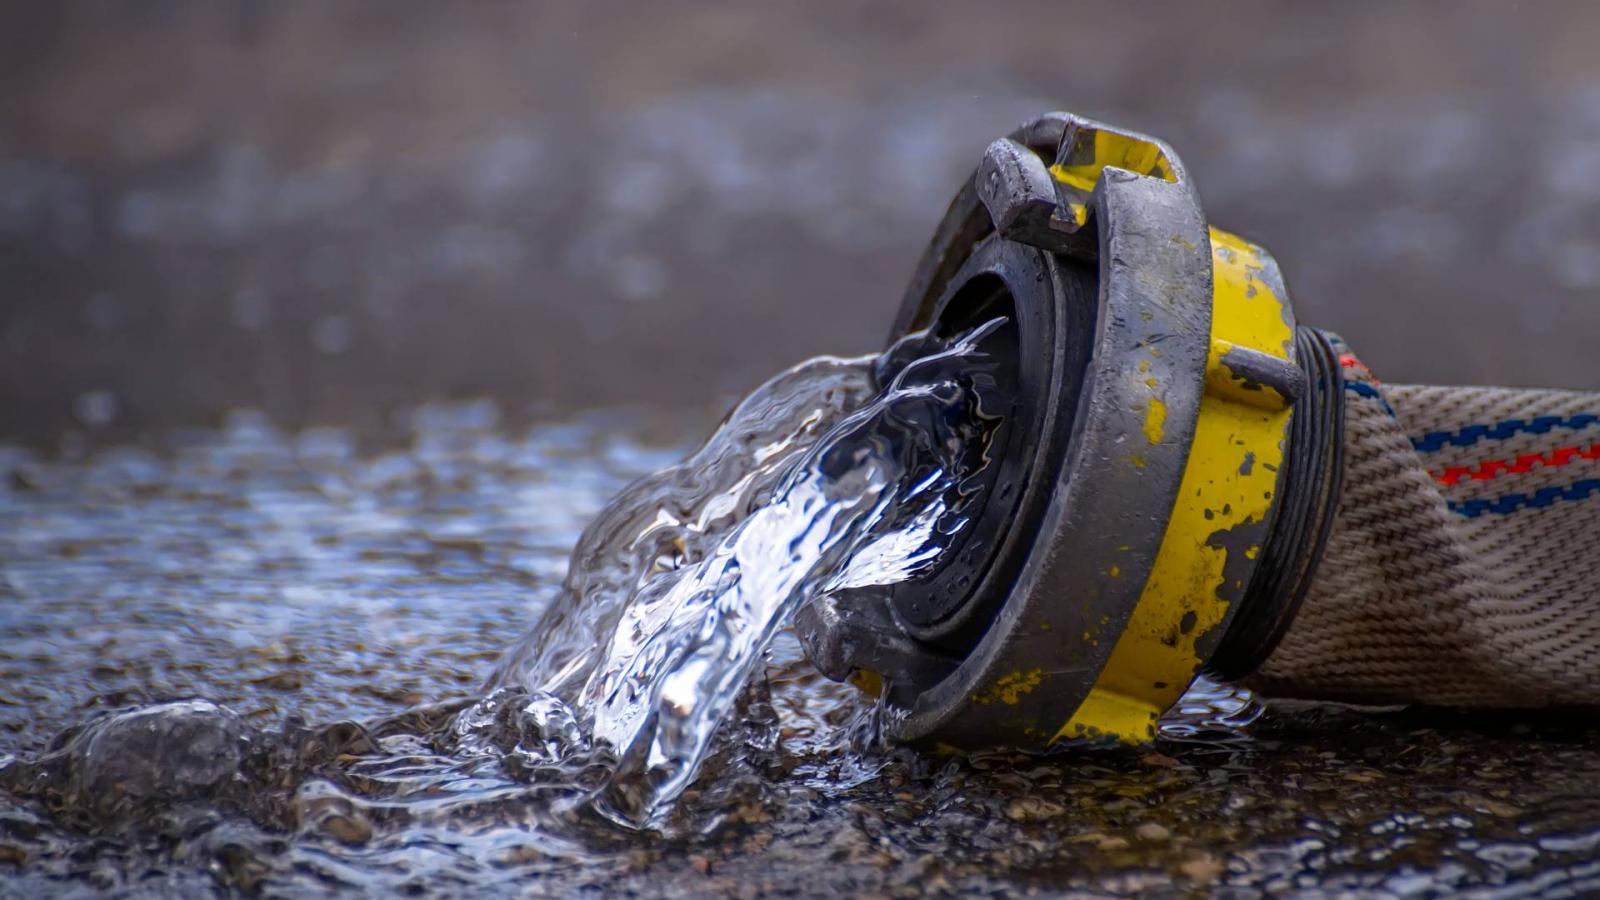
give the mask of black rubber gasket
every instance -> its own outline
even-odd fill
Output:
[[[967,512],[971,519],[959,542],[946,552],[946,564],[932,574],[894,586],[890,596],[904,627],[918,639],[951,653],[965,653],[982,636],[1011,591],[1014,577],[1028,554],[1034,536],[1051,494],[1048,488],[1059,475],[1092,347],[1086,337],[1093,330],[1095,273],[1084,264],[1064,264],[1052,278],[1042,251],[992,236],[979,242],[931,312],[930,330],[946,338],[1002,313],[1010,320],[982,347],[997,358],[999,379],[1012,383],[1012,401],[991,443],[992,460],[983,476],[983,495]],[[1061,408],[1050,415],[1044,404],[1053,396]],[[1046,422],[1055,422],[1056,435],[1047,433]]]

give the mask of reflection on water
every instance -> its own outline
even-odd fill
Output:
[[[1194,691],[1152,749],[1027,758],[996,752],[957,761],[873,744],[869,712],[856,694],[811,672],[789,635],[779,633],[765,664],[662,834],[622,831],[579,802],[606,762],[568,759],[559,779],[538,771],[537,744],[569,738],[553,711],[512,690],[462,716],[504,651],[558,592],[570,547],[606,499],[632,479],[678,460],[692,435],[651,436],[637,417],[601,414],[509,434],[482,403],[419,409],[405,448],[362,451],[361,436],[333,428],[288,435],[255,415],[237,414],[225,429],[164,435],[161,448],[115,447],[71,459],[0,447],[0,760],[12,760],[0,780],[0,895],[203,892],[225,886],[282,895],[346,884],[372,893],[425,887],[436,892],[626,890],[644,893],[1049,890],[1176,893],[1217,886],[1422,893],[1450,889],[1509,895],[1600,891],[1600,740],[1582,724],[1481,717],[1366,716],[1329,708],[1266,711],[1222,687]]]

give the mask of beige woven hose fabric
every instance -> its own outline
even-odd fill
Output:
[[[1334,526],[1311,588],[1284,638],[1249,683],[1265,694],[1356,702],[1518,707],[1600,704],[1600,394],[1553,390],[1384,385],[1337,340],[1347,382],[1344,489]]]

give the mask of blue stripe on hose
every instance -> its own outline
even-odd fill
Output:
[[[1386,412],[1392,417],[1397,417],[1393,408],[1379,391],[1371,385],[1364,382],[1346,381],[1345,389],[1367,399],[1374,399],[1381,403]]]
[[[1493,499],[1475,499],[1448,503],[1451,511],[1468,518],[1475,518],[1487,514],[1502,515],[1512,513],[1524,508],[1537,509],[1548,507],[1557,502],[1582,500],[1600,492],[1600,479],[1586,479],[1565,487],[1547,487],[1530,494],[1509,494]]]
[[[1600,416],[1592,414],[1579,414],[1566,418],[1555,416],[1542,416],[1527,420],[1516,419],[1504,421],[1493,425],[1468,425],[1455,432],[1432,432],[1419,439],[1413,439],[1413,445],[1418,452],[1431,452],[1443,449],[1448,446],[1468,447],[1482,440],[1503,440],[1522,433],[1545,434],[1555,428],[1580,429],[1600,423]]]

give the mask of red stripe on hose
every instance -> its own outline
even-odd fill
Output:
[[[1581,460],[1600,460],[1600,443],[1595,443],[1586,448],[1576,446],[1558,448],[1547,453],[1521,455],[1512,460],[1487,460],[1474,467],[1450,467],[1441,472],[1430,472],[1436,481],[1444,485],[1454,485],[1468,480],[1477,481],[1488,481],[1504,475],[1525,474],[1537,467],[1554,468],[1565,466]]]
[[[1349,353],[1344,353],[1339,357],[1340,365],[1345,368],[1356,369],[1376,385],[1382,383],[1372,372],[1368,367],[1355,356]]]

